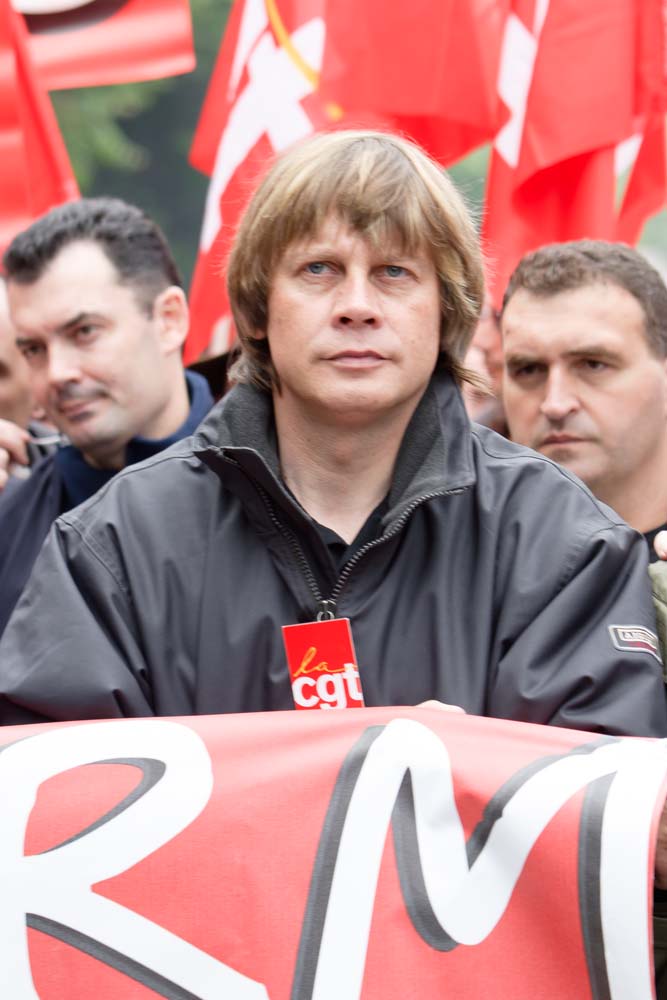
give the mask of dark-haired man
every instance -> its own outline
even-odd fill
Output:
[[[504,400],[511,438],[540,452],[577,474],[598,498],[606,503],[647,538],[651,560],[656,558],[652,541],[667,521],[667,287],[656,269],[637,251],[628,246],[600,241],[580,241],[546,246],[524,257],[511,277],[505,294],[502,319],[505,359]]]
[[[636,250],[621,244],[587,240],[545,246],[523,258],[512,275],[505,293],[502,320],[506,371],[503,385],[505,410],[512,439],[532,447],[577,474],[598,498],[611,506],[646,538],[651,561],[658,559],[652,542],[667,520],[667,288],[657,270]],[[654,937],[659,975],[659,997],[667,990],[667,816],[662,821],[658,857],[659,884],[663,891],[657,898]],[[667,650],[667,589],[664,568],[652,565],[651,571],[663,656]]]
[[[642,540],[561,469],[482,427],[470,427],[458,387],[466,375],[462,361],[482,304],[483,274],[475,227],[448,176],[416,146],[388,134],[339,131],[315,137],[281,157],[261,184],[242,221],[228,266],[228,286],[241,348],[235,385],[192,438],[118,475],[87,503],[58,519],[0,644],[0,720],[9,723],[54,719],[257,711],[360,702],[355,666],[366,705],[413,704],[434,698],[485,715],[615,733],[663,736],[667,729]],[[340,648],[347,625],[348,618],[357,655],[346,644],[338,673],[331,676],[323,639],[333,627]],[[303,642],[307,644],[288,670],[282,630]],[[623,641],[623,626],[641,627],[644,645]]]
[[[175,263],[160,229],[137,208],[115,199],[84,199],[55,208],[13,239],[4,257],[9,305],[18,346],[28,366],[33,396],[69,443],[39,464],[29,479],[0,499],[0,626],[2,630],[23,588],[42,543],[55,518],[88,498],[125,466],[150,456],[195,430],[213,401],[202,377],[184,373],[180,351],[188,328],[188,309]]]

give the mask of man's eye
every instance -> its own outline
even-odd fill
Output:
[[[516,366],[508,365],[508,375],[512,382],[527,391],[538,388],[543,384],[548,372],[548,368],[544,364],[537,362],[532,363],[527,363]]]
[[[515,379],[519,380],[523,378],[530,378],[536,375],[539,369],[538,363],[530,363],[515,367],[510,367],[510,375]]]
[[[313,261],[315,262],[310,262],[306,265],[305,269],[308,273],[316,275],[320,275],[324,273],[328,270],[330,266],[324,262],[320,261]]]
[[[582,363],[586,369],[592,372],[599,372],[604,371],[608,367],[606,363],[600,360],[594,359],[584,359]]]
[[[96,331],[97,327],[92,324],[84,324],[76,328],[74,335],[76,340],[82,340],[84,341],[90,338]]]
[[[28,361],[36,358],[44,352],[44,346],[39,344],[36,343],[32,344],[25,344],[21,346],[21,352]]]
[[[384,266],[384,270],[387,276],[391,278],[397,278],[405,276],[407,272],[406,268],[399,265],[388,264]]]

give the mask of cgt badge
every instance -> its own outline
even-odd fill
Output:
[[[284,626],[282,630],[292,687],[293,696],[296,709],[335,709],[364,707],[364,703],[350,626],[349,618],[341,618],[317,622]]]

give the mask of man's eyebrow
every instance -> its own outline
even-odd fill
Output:
[[[55,332],[58,334],[67,333],[78,326],[82,323],[95,319],[100,319],[99,314],[87,311],[82,311],[64,322],[55,328]]]
[[[536,364],[541,362],[540,356],[536,354],[520,353],[511,353],[507,352],[505,356],[505,365],[515,365]]]
[[[331,244],[320,243],[314,244],[301,243],[287,247],[284,253],[284,258],[288,258],[297,259],[303,257],[330,257],[338,255],[339,251]]]
[[[325,260],[338,258],[343,251],[333,243],[314,243],[312,244],[296,244],[287,247],[283,255],[283,259],[297,260],[303,258],[321,259]],[[376,252],[381,258],[401,260],[407,263],[420,263],[424,259],[428,259],[426,254],[404,251],[397,245],[388,244]]]
[[[594,357],[598,359],[611,360],[616,360],[620,357],[619,352],[612,350],[601,344],[592,343],[588,345],[584,345],[565,352],[565,356],[572,359]]]
[[[620,353],[600,344],[591,343],[563,352],[562,357],[568,360],[574,360],[590,358],[606,361],[619,361]],[[517,352],[507,352],[505,356],[505,365],[515,367],[525,365],[546,363],[544,359],[539,353]]]
[[[74,330],[81,324],[94,320],[99,321],[105,319],[102,315],[94,312],[86,311],[82,311],[69,319],[58,325],[54,331],[56,335],[66,335]],[[39,334],[29,336],[17,335],[15,339],[16,345],[19,349],[32,344],[44,338]]]

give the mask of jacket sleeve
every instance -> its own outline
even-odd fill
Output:
[[[29,581],[0,642],[0,724],[11,725],[32,722],[153,715],[148,674],[139,642],[136,611],[122,572],[122,560],[111,561],[72,525],[60,520],[54,524]]]
[[[547,550],[536,545],[515,555],[515,576],[504,585],[520,591],[522,600],[504,601],[498,632],[496,668],[491,675],[489,714],[609,734],[665,737],[667,733],[667,709],[648,572],[648,558],[644,538],[625,524],[611,523],[600,529],[599,520],[595,526],[585,523],[563,531],[562,546]]]

